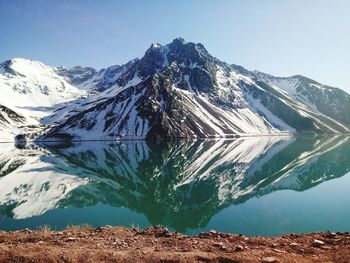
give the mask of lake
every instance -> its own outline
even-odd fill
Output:
[[[191,234],[214,229],[219,231],[252,235],[277,235],[290,232],[337,231],[350,231],[350,137],[342,136],[311,136],[275,137],[205,140],[188,141],[182,140],[155,145],[149,145],[143,141],[97,142],[83,142],[59,145],[49,144],[28,144],[19,148],[10,143],[0,144],[0,229],[8,231],[27,228],[35,230],[46,224],[53,229],[62,229],[70,225],[87,224],[95,227],[105,225],[146,227],[152,225],[162,225],[174,231]]]

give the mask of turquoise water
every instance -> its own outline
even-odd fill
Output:
[[[163,225],[172,230],[192,234],[213,229],[220,231],[253,235],[276,235],[290,232],[337,231],[350,231],[350,172],[350,138],[345,136],[333,137],[319,137],[302,136],[298,137],[261,137],[230,140],[208,140],[167,142],[159,145],[149,145],[143,141],[105,142],[84,142],[65,145],[37,145],[31,144],[18,148],[10,144],[0,144],[0,229],[11,230],[27,228],[36,229],[45,224],[57,230],[76,224],[138,226]]]

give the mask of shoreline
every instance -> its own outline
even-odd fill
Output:
[[[52,231],[45,229],[32,231],[27,229],[13,232],[0,231],[0,262],[132,262],[350,262],[350,234],[346,232],[324,232],[304,234],[289,234],[273,237],[264,237],[260,236],[250,237],[237,234],[231,234],[214,231],[206,232],[193,236],[188,236],[178,233],[173,233],[162,227],[152,227],[142,230],[134,228],[103,226],[94,229],[88,226],[73,226],[61,231]]]

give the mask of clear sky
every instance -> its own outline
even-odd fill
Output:
[[[142,56],[146,49],[154,42],[165,44],[177,37],[182,37],[187,41],[203,43],[211,54],[226,62],[241,65],[251,70],[256,69],[279,76],[302,74],[326,84],[339,87],[350,92],[350,0],[175,0],[70,0],[0,0],[0,61],[15,57],[20,57],[38,60],[53,66],[64,66],[83,65],[98,68],[124,63],[133,58]]]

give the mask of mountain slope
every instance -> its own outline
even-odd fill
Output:
[[[254,75],[260,80],[265,82],[270,85],[279,89],[297,101],[307,105],[312,109],[316,110],[336,120],[349,125],[350,123],[350,115],[348,114],[350,111],[350,95],[342,90],[341,89],[332,87],[318,83],[318,82],[300,75],[282,78],[280,77],[275,77],[258,71],[254,71]]]
[[[0,63],[0,86],[1,90],[0,103],[0,113],[2,117],[0,117],[0,141],[11,141],[16,134],[25,133],[30,133],[34,126],[40,127],[41,119],[45,116],[51,115],[55,105],[73,100],[87,93],[86,92],[68,83],[65,78],[56,74],[54,68],[47,66],[40,62],[17,58]]]

